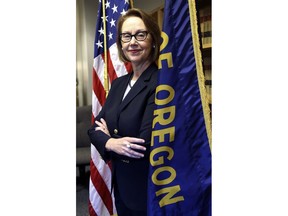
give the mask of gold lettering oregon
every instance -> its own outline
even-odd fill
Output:
[[[154,140],[158,137],[159,144],[168,141],[166,145],[157,147],[152,150],[150,154],[150,163],[152,167],[158,166],[156,170],[153,171],[151,178],[153,184],[157,185],[161,185],[163,188],[157,191],[156,194],[157,197],[163,194],[165,194],[159,202],[160,207],[171,204],[179,202],[184,200],[184,197],[180,195],[181,191],[180,185],[166,187],[164,186],[172,183],[176,178],[177,173],[175,169],[171,166],[165,166],[165,160],[172,160],[174,156],[174,152],[173,148],[167,146],[174,141],[175,135],[175,126],[168,127],[168,125],[173,123],[176,113],[176,106],[167,106],[174,98],[175,94],[174,90],[171,86],[167,85],[160,85],[156,87],[155,100],[155,104],[159,106],[167,105],[163,108],[159,108],[154,111],[154,117],[152,125],[154,129],[157,123],[162,126],[167,126],[157,130],[153,130],[151,140],[151,146],[154,146]],[[163,59],[167,59],[168,65],[173,67],[172,58],[172,53],[162,54]],[[163,42],[160,49],[165,49],[163,48],[168,44],[169,37],[163,32],[162,34]],[[159,100],[159,92],[165,92],[165,98]],[[169,174],[167,175],[159,175],[164,172]],[[171,59],[171,64],[168,64]],[[160,63],[162,68],[161,61]]]
[[[175,106],[171,106],[167,107],[155,110],[154,113],[155,118],[153,120],[153,125],[152,127],[154,128],[156,123],[158,123],[162,125],[167,125],[171,123],[175,118]],[[165,120],[164,115],[165,114],[169,114],[169,115]]]
[[[173,67],[173,63],[172,54],[171,52],[167,53],[160,54],[158,61],[158,68],[161,69],[162,67],[162,62],[163,60],[167,60],[168,68],[169,68]],[[161,32],[161,36],[163,40],[163,41],[160,47],[160,51],[162,51],[167,45],[169,41],[169,37],[168,36],[165,32]]]
[[[172,68],[173,66],[172,53],[170,52],[168,53],[164,53],[159,56],[158,63],[158,69],[162,69],[162,61],[165,60],[167,61],[168,67],[168,68]]]
[[[164,164],[164,158],[163,156],[157,157],[157,160],[154,160],[154,156],[159,153],[166,152],[168,153],[167,159],[170,160],[173,158],[174,154],[174,152],[172,148],[167,146],[161,146],[163,147],[159,147],[152,150],[150,154],[150,161],[152,166],[155,166]]]
[[[164,32],[162,30],[161,35],[161,36],[163,40],[161,45],[160,46],[160,52],[166,47],[169,41],[169,39],[168,35]]]
[[[173,186],[161,189],[156,192],[156,195],[157,197],[162,194],[167,193],[160,201],[159,204],[160,207],[164,207],[163,206],[179,202],[180,201],[184,201],[184,197],[182,196],[172,197],[181,190],[179,185],[174,185],[176,186]]]
[[[174,141],[175,133],[175,128],[174,126],[172,127],[159,130],[152,131],[152,135],[151,146],[154,146],[154,139],[155,137],[159,137],[159,142],[164,142],[165,136],[163,135],[168,134],[169,136],[169,142],[170,142]]]
[[[169,166],[163,166],[165,167],[160,167],[155,170],[152,175],[152,180],[154,184],[159,185],[166,185],[170,183],[174,180],[176,176],[176,172],[175,169]],[[168,178],[161,180],[156,177],[162,172],[169,172],[170,174],[170,176]]]
[[[157,86],[156,90],[155,101],[156,105],[165,105],[172,101],[174,99],[175,93],[174,89],[171,86],[167,85],[161,85]],[[168,97],[167,97],[164,99],[158,99],[157,97],[157,93],[161,92],[159,91],[167,91],[169,93]]]

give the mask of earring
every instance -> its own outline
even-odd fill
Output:
[[[155,48],[155,45],[153,45],[153,48]]]

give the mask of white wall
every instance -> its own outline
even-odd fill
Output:
[[[81,106],[91,104],[92,94],[92,72],[94,53],[94,39],[95,35],[97,14],[98,4],[99,0],[76,0],[76,72],[78,80],[77,94],[78,100],[78,105]],[[147,12],[151,12],[160,6],[164,5],[164,0],[134,0],[134,7],[141,8]]]

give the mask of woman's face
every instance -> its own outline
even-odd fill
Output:
[[[122,50],[127,59],[129,59],[133,65],[134,64],[139,65],[139,64],[150,63],[150,58],[152,47],[152,39],[150,34],[148,33],[146,39],[142,41],[137,41],[135,37],[136,36],[133,36],[129,42],[125,42],[121,41],[122,46]],[[129,17],[124,22],[122,26],[121,33],[124,35],[121,37],[129,37],[129,33],[131,35],[139,34],[140,40],[144,33],[145,36],[145,31],[148,31],[141,18],[137,17]]]

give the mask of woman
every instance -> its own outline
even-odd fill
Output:
[[[97,149],[104,161],[112,159],[112,186],[114,189],[115,202],[118,216],[147,216],[147,189],[150,145],[154,105],[155,91],[157,84],[158,69],[155,63],[159,56],[160,43],[161,39],[159,27],[152,17],[141,10],[133,8],[127,11],[127,13],[118,20],[117,33],[118,34],[117,45],[120,59],[125,62],[131,62],[133,71],[130,74],[120,77],[113,81],[105,104],[96,119],[95,123],[88,131],[91,142]]]

